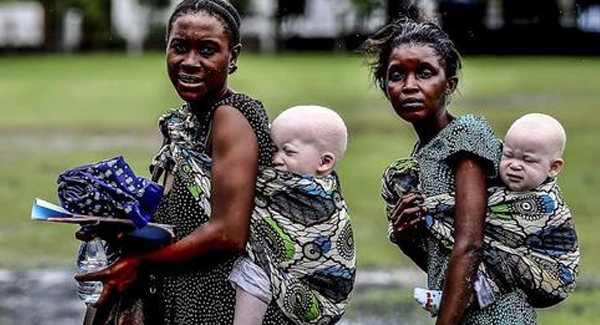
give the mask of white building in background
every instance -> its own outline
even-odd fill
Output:
[[[32,1],[24,2],[9,2],[0,4],[0,47],[35,47],[42,46],[44,39],[44,13],[43,8],[39,3]]]

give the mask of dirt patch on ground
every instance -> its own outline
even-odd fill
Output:
[[[85,307],[83,303],[77,300],[75,292],[76,286],[73,276],[73,271],[67,270],[0,270],[0,325],[21,325],[25,324],[52,325],[60,324],[67,325],[81,324]],[[396,270],[364,271],[358,273],[355,296],[365,292],[382,288],[398,287],[398,289],[407,290],[418,283],[423,284],[424,276],[414,269],[398,269]],[[351,314],[356,315],[344,319],[341,325],[373,324],[398,324],[398,318],[385,319],[365,310]],[[407,324],[415,324],[410,319],[404,318]],[[409,304],[408,308],[416,309],[416,305]],[[405,309],[399,308],[398,313]],[[354,308],[361,308],[361,306],[354,306]]]

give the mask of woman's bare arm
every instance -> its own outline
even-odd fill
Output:
[[[173,263],[184,262],[208,253],[228,251],[234,252],[243,250],[248,236],[250,215],[252,211],[258,163],[258,144],[256,136],[244,116],[236,108],[225,106],[216,110],[213,122],[212,133],[212,152],[213,164],[211,173],[212,178],[211,201],[211,218],[188,236],[173,244],[143,257],[145,261],[164,263]]]
[[[455,243],[447,269],[440,310],[436,324],[458,324],[461,320],[473,293],[472,286],[480,260],[483,244],[483,236],[485,216],[485,210],[487,205],[486,176],[482,161],[475,158],[464,158],[456,160],[456,186],[455,229]]]

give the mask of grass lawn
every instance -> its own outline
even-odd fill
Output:
[[[65,169],[120,154],[124,155],[138,173],[147,176],[147,164],[160,143],[155,128],[157,116],[166,109],[180,104],[164,72],[164,60],[161,53],[130,57],[121,55],[95,55],[0,57],[0,267],[62,267],[73,264],[77,243],[73,238],[74,226],[32,223],[29,219],[30,207],[35,196],[56,202],[56,176]],[[410,264],[385,239],[385,220],[379,192],[381,172],[393,159],[408,155],[415,138],[411,128],[393,114],[382,94],[370,82],[368,72],[360,58],[350,55],[310,54],[278,56],[242,55],[239,70],[232,78],[232,87],[262,100],[271,118],[291,105],[316,103],[336,109],[346,119],[350,135],[348,152],[338,169],[353,218],[360,268],[395,267]],[[514,119],[527,112],[546,112],[560,119],[567,130],[568,142],[565,157],[566,165],[559,181],[575,218],[583,254],[581,276],[589,282],[600,276],[600,259],[593,254],[600,249],[600,236],[594,235],[600,224],[597,213],[600,209],[600,169],[595,167],[600,158],[598,142],[600,138],[600,90],[600,58],[524,57],[466,57],[458,92],[450,110],[457,114],[485,114],[500,138]],[[592,288],[578,292],[561,307],[541,312],[542,323],[571,322],[590,324],[600,293]]]

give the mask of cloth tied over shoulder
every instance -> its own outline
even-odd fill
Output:
[[[142,228],[151,220],[163,195],[163,190],[162,186],[142,177],[136,176],[121,155],[113,158],[71,169],[60,174],[57,181],[58,185],[58,196],[62,206],[67,210],[75,214],[101,216],[119,218],[129,218],[137,228]]]
[[[484,234],[484,257],[479,272],[494,281],[496,291],[505,292],[519,288],[526,294],[531,305],[540,308],[552,306],[563,300],[574,290],[579,268],[580,251],[574,226],[569,208],[564,201],[555,179],[545,183],[533,190],[525,192],[514,192],[504,187],[489,187]],[[454,245],[454,216],[455,196],[453,192],[424,198],[424,205],[427,211],[424,216],[424,222],[430,234],[438,240],[450,251]],[[391,211],[401,197],[408,193],[419,191],[419,165],[413,158],[403,158],[393,163],[384,173],[382,195],[386,202],[389,219]]]

